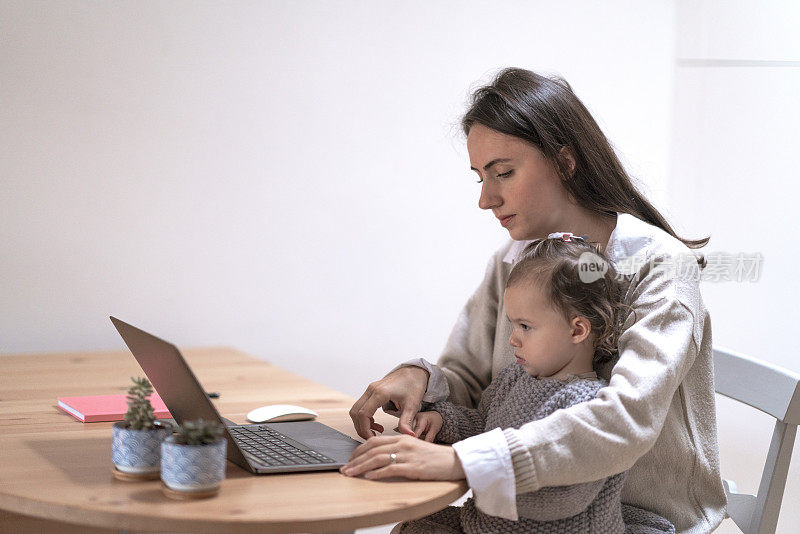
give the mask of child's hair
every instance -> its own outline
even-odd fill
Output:
[[[497,73],[491,82],[474,90],[467,110],[461,120],[461,129],[466,136],[473,125],[479,124],[501,133],[522,139],[540,150],[546,158],[554,163],[570,196],[581,206],[594,212],[604,214],[627,213],[662,229],[692,249],[700,248],[708,244],[709,238],[689,239],[679,237],[663,216],[637,189],[615,153],[611,144],[589,112],[566,81],[558,77],[548,77],[520,68],[505,68]],[[568,147],[575,159],[575,170],[571,172],[567,163],[559,154],[564,147]],[[699,266],[705,267],[706,261],[702,254],[696,253]]]
[[[579,236],[572,236],[568,242],[562,237],[536,239],[525,248],[511,272],[506,285],[507,289],[520,284],[535,284],[544,290],[547,297],[557,311],[561,312],[568,322],[577,315],[589,319],[591,330],[595,335],[593,365],[595,369],[612,360],[616,354],[620,327],[621,308],[626,307],[622,302],[622,286],[613,265],[595,244],[590,243]]]

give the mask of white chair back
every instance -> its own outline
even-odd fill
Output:
[[[798,424],[800,420],[800,374],[782,368],[729,350],[715,348],[713,352],[714,360],[715,392],[751,406],[776,418],[773,434],[757,495],[739,493],[734,481],[724,480],[728,503],[728,514],[744,534],[771,534],[775,533]]]

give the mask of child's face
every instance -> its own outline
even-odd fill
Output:
[[[516,359],[529,375],[539,378],[548,378],[574,371],[585,372],[584,368],[578,369],[580,349],[580,343],[586,336],[576,331],[576,325],[571,324],[562,313],[553,307],[539,285],[522,282],[505,290],[505,310],[513,328],[509,343],[514,349]]]

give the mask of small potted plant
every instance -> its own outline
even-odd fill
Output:
[[[205,497],[215,495],[225,477],[227,442],[223,434],[224,430],[220,422],[199,420],[193,421],[186,421],[178,427],[176,434],[167,438],[162,444],[161,461],[161,478],[168,496],[180,498],[193,497]]]
[[[113,424],[112,453],[112,461],[115,467],[113,471],[116,477],[125,480],[148,479],[157,479],[160,468],[161,444],[165,438],[173,433],[172,425],[155,419],[149,396],[154,392],[151,383],[145,378],[131,378],[133,384],[128,390],[127,402],[128,408],[123,420]]]

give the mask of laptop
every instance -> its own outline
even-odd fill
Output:
[[[240,425],[221,417],[176,346],[111,316],[112,322],[178,424],[188,420],[202,419],[217,421],[223,425],[227,442],[227,459],[252,473],[257,474],[335,470],[346,464],[351,454],[361,443],[332,428],[314,421],[268,423]]]

